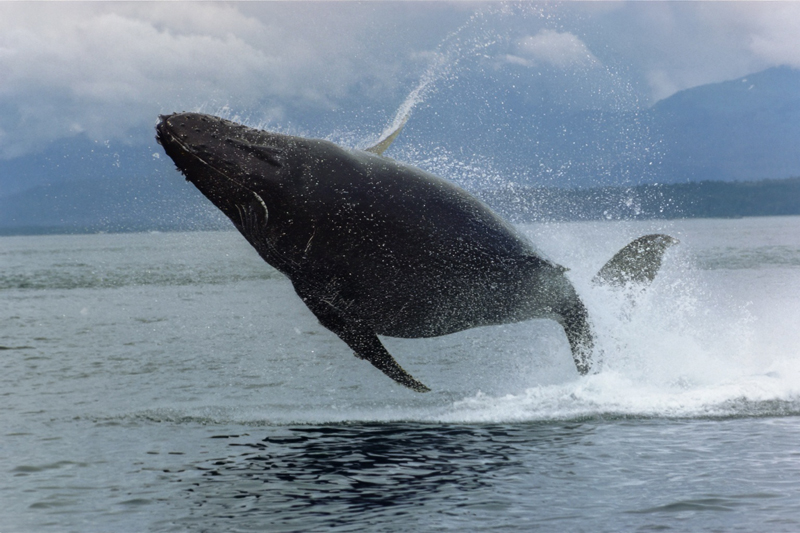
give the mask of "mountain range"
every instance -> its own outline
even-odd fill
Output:
[[[557,198],[597,197],[599,190],[608,205],[630,201],[630,190],[642,191],[652,216],[742,216],[750,214],[795,214],[800,212],[800,191],[793,180],[785,181],[778,208],[772,200],[737,212],[735,196],[772,198],[777,181],[800,176],[800,71],[781,66],[735,80],[687,89],[644,109],[616,108],[612,105],[565,105],[545,90],[516,78],[500,79],[477,75],[446,91],[437,91],[416,109],[404,131],[388,154],[453,180],[494,204],[503,206],[511,189],[524,203],[549,198],[552,208],[545,210],[550,218],[596,218],[590,201],[562,201]],[[40,152],[0,162],[0,232],[8,234],[60,231],[112,231],[162,229],[208,229],[228,227],[218,212],[190,185],[183,181],[148,130],[124,143],[99,143],[78,135],[41,148]],[[759,182],[771,192],[760,195],[733,183],[720,196],[708,182]],[[602,210],[617,217],[644,216],[625,209]],[[334,126],[333,114],[315,124],[318,129]],[[705,194],[727,203],[725,207],[701,199]],[[368,125],[349,123],[354,131],[367,131]],[[657,183],[661,188],[656,196],[650,194]]]

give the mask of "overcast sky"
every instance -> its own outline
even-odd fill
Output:
[[[395,109],[427,73],[435,87],[438,77],[457,81],[459,65],[478,55],[498,69],[521,68],[549,72],[606,69],[621,77],[629,101],[644,106],[689,87],[731,79],[778,65],[800,68],[800,2],[575,2],[528,4],[421,2],[377,3],[152,3],[19,3],[0,3],[0,157],[8,159],[32,152],[53,140],[83,134],[97,140],[123,140],[153,126],[156,114],[182,110],[205,110],[268,125],[290,121],[300,109],[310,116],[348,106],[343,112],[357,114],[353,101]]]

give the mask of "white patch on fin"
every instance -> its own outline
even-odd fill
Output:
[[[251,191],[256,198],[260,203],[262,206],[264,210],[265,218],[264,226],[266,226],[269,218],[269,214],[268,209],[265,203],[261,197],[255,192]]]

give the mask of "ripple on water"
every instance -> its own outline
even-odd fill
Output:
[[[267,523],[274,531],[324,530],[448,530],[505,529],[520,531],[535,528],[566,530],[586,527],[586,517],[591,515],[594,531],[669,529],[714,530],[734,523],[755,526],[754,518],[776,507],[781,531],[800,525],[785,512],[800,488],[796,481],[788,488],[759,475],[757,439],[753,439],[753,426],[769,429],[770,424],[750,419],[721,421],[634,420],[477,425],[452,425],[409,423],[361,423],[320,426],[251,428],[248,433],[226,433],[209,436],[220,445],[209,459],[194,461],[164,471],[186,501],[175,505],[190,512],[171,523],[187,530],[222,528],[231,523],[244,530],[255,530]],[[739,459],[714,460],[730,443],[719,439],[719,425],[743,442]],[[669,474],[654,466],[666,460],[673,462]],[[705,490],[730,486],[731,492]],[[154,527],[170,529],[165,521]],[[748,487],[762,490],[736,490]]]

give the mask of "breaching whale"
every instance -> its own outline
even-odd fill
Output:
[[[578,372],[585,375],[591,368],[594,339],[586,309],[562,267],[548,259],[482,202],[444,179],[381,155],[397,134],[397,130],[367,151],[345,149],[327,141],[290,136],[250,128],[218,117],[194,113],[160,116],[156,138],[181,173],[227,216],[263,259],[291,279],[294,289],[322,325],[340,337],[360,358],[365,359],[397,382],[419,392],[430,390],[404,370],[386,350],[377,335],[410,338],[434,337],[476,327],[543,318],[555,319],[564,329]],[[635,278],[624,271],[626,265],[659,264],[665,247],[628,247],[617,255],[656,254],[658,260],[616,257],[600,278]]]

